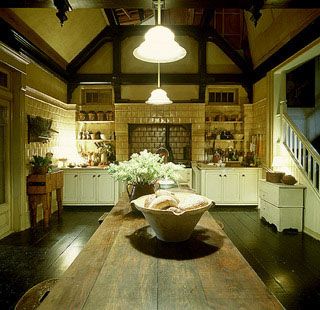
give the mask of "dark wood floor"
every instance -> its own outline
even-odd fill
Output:
[[[258,213],[255,208],[243,207],[217,207],[212,210],[212,216],[224,224],[224,230],[263,281],[287,309],[320,309],[320,242],[313,239],[307,235],[290,232],[284,233],[277,233],[274,227],[259,220]],[[4,239],[0,240],[0,309],[11,309],[26,290],[45,279],[59,277],[69,266],[81,250],[98,226],[98,219],[107,210],[104,208],[90,207],[92,208],[65,208],[62,221],[60,224],[54,214],[49,230],[45,231],[39,226],[33,234],[28,230],[24,232],[13,234]]]

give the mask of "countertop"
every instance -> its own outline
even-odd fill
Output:
[[[210,164],[201,163],[197,163],[196,166],[198,169],[203,170],[226,170],[245,169],[251,169],[249,170],[256,169],[261,169],[258,167],[242,167],[244,166],[236,167],[229,167],[231,166],[220,167]]]

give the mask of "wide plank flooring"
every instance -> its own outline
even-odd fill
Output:
[[[277,233],[273,226],[259,220],[257,208],[247,207],[215,207],[211,213],[215,219],[223,223],[225,232],[263,281],[287,309],[320,309],[320,242],[304,234],[299,234],[289,231],[285,233]],[[65,208],[62,223],[58,222],[56,215],[53,215],[50,227],[46,232],[40,225],[33,233],[29,230],[20,233],[16,233],[0,240],[0,309],[12,309],[24,292],[34,285],[46,279],[59,277],[71,264],[98,226],[98,219],[107,209],[99,207],[81,208]]]

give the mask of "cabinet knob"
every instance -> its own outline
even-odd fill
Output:
[[[93,175],[93,178],[97,176],[95,175]]]
[[[222,177],[221,173],[219,176]]]
[[[245,174],[242,174],[242,177],[245,177]]]
[[[74,175],[75,179],[78,175]]]
[[[224,177],[227,177],[227,175],[224,175]]]
[[[96,176],[99,178],[100,176],[101,175]]]

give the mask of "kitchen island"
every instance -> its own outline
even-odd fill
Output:
[[[204,214],[197,226],[190,240],[179,243],[165,243],[157,240],[154,233],[142,215],[131,212],[131,207],[126,199],[122,198],[105,219],[79,255],[57,283],[38,309],[178,309],[283,309],[282,305],[269,291],[257,275],[217,224],[208,212]]]

